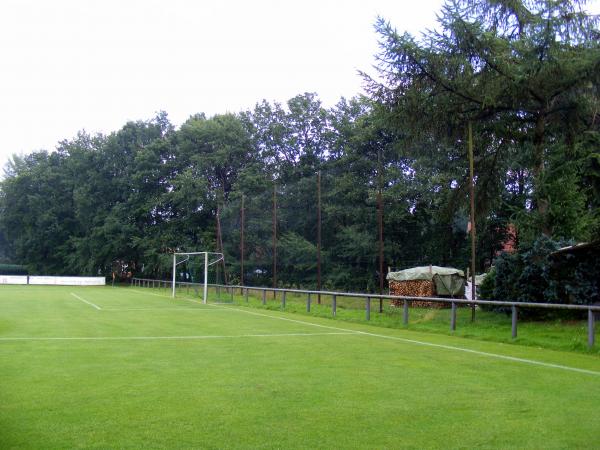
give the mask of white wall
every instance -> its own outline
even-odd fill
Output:
[[[65,285],[86,286],[105,285],[105,277],[71,277],[49,276],[29,276],[29,284],[36,285]]]
[[[27,276],[15,275],[0,275],[0,285],[3,284],[7,284],[26,285],[27,283]]]

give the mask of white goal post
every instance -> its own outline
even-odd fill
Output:
[[[202,255],[204,256],[204,274],[203,297],[203,303],[207,304],[208,284],[208,267],[224,260],[224,256],[222,253],[208,252],[177,252],[173,254],[172,288],[172,298],[175,298],[176,292],[176,269],[178,265],[189,261],[190,257]],[[178,262],[177,259],[178,256],[185,257]]]

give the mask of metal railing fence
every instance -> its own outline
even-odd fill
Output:
[[[267,293],[273,293],[273,298],[277,293],[281,293],[280,299],[282,308],[285,308],[287,294],[306,295],[306,310],[310,313],[313,296],[322,297],[331,297],[332,317],[337,314],[337,297],[365,299],[365,319],[370,321],[372,300],[379,300],[379,312],[382,312],[382,305],[384,300],[401,301],[403,310],[403,325],[408,326],[409,322],[409,310],[410,302],[426,302],[450,304],[451,309],[450,324],[450,331],[456,331],[456,317],[458,305],[474,305],[505,306],[511,308],[511,335],[514,340],[517,336],[517,328],[519,308],[531,308],[554,309],[587,311],[588,333],[588,346],[592,347],[595,342],[595,314],[600,312],[600,306],[594,305],[579,305],[489,300],[473,300],[433,297],[419,297],[378,294],[372,293],[356,293],[332,291],[324,291],[233,285],[209,284],[208,286],[219,291],[223,288],[233,301],[234,291],[238,290],[243,295],[246,302],[251,291],[260,293],[262,304],[267,304]],[[172,281],[137,278],[131,278],[132,286],[172,289]],[[203,287],[204,283],[196,283],[176,281],[176,287],[199,287]]]

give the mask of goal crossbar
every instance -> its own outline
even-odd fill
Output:
[[[204,275],[203,298],[203,303],[207,304],[208,286],[208,267],[224,260],[224,256],[222,253],[210,252],[174,252],[173,255],[172,287],[172,298],[175,298],[176,292],[176,269],[178,265],[189,261],[190,256],[195,256],[204,255]],[[177,256],[186,256],[184,260],[177,262]],[[214,259],[211,261],[208,259]]]

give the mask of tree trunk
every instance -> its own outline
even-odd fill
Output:
[[[551,236],[551,230],[548,221],[548,216],[549,200],[543,189],[543,178],[545,169],[544,160],[544,143],[546,120],[546,116],[545,112],[541,112],[537,118],[534,136],[534,157],[533,170],[535,190],[535,206],[541,219],[541,232],[547,236]]]

